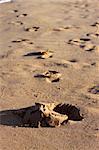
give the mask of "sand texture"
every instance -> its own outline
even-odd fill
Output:
[[[99,150],[99,0],[15,0],[17,1],[0,4],[0,150]],[[34,118],[39,119],[40,115],[33,106],[36,103],[42,103],[65,103],[68,108],[68,113],[72,111],[73,112],[71,105],[80,110],[80,113],[83,118],[82,120],[77,119],[68,121],[65,125],[52,127],[37,127],[31,124],[33,117],[29,119],[29,126],[22,125],[23,114],[30,117],[33,113]],[[56,124],[58,114],[62,123],[63,116],[67,121],[69,113],[60,117],[59,113],[64,110],[60,109],[56,115],[52,113],[52,119],[56,117],[55,124]]]

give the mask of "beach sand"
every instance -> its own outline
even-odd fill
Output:
[[[0,123],[0,150],[99,150],[99,1],[97,0],[47,0],[16,0],[15,2],[0,4],[0,76],[0,110],[8,112],[7,110],[25,108],[32,105],[36,102],[61,102],[74,105],[80,108],[80,111],[84,118],[82,121],[69,122],[64,126],[53,128],[42,128],[44,127],[36,128],[14,127],[12,121],[16,117],[15,123],[18,122],[18,118],[13,115],[10,117],[5,118],[4,123]],[[61,74],[61,79],[56,82],[49,82],[44,78],[36,77],[36,75],[41,74],[49,70],[56,71]],[[47,50],[53,52],[53,56],[45,59],[39,58],[39,52]],[[97,89],[93,88],[97,85]]]

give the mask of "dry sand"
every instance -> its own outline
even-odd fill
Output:
[[[79,107],[84,117],[83,121],[70,122],[66,125],[59,128],[31,128],[13,127],[11,120],[13,120],[15,116],[10,117],[5,119],[5,126],[1,122],[0,129],[0,150],[99,150],[99,88],[96,94],[87,91],[88,89],[99,84],[99,19],[99,0],[16,0],[15,2],[2,4],[0,6],[0,104],[1,110],[7,110],[23,108],[31,106],[36,102],[63,102],[76,105]],[[62,75],[60,82],[48,83],[45,79],[39,78],[35,78],[35,75],[41,73],[48,71],[49,70],[59,71]],[[39,59],[32,53],[44,50],[50,50],[54,52],[52,58],[43,59]],[[17,116],[15,122],[18,122]]]

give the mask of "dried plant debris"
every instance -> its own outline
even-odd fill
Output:
[[[66,125],[69,120],[73,121],[73,122],[77,121],[81,121],[83,118],[80,113],[80,109],[75,106],[69,104],[61,103],[53,103],[55,102],[50,103],[46,103],[38,102],[40,103],[36,103],[32,106],[20,109],[14,110],[9,110],[1,111],[0,114],[1,121],[0,124],[10,126],[17,127],[15,126],[22,127],[37,127],[35,128],[42,127],[58,127],[62,125]]]
[[[99,85],[95,85],[97,86],[93,86],[93,87],[88,89],[88,93],[89,92],[93,94],[99,94]]]
[[[53,57],[53,51],[47,50],[46,51],[32,52],[25,55],[23,56],[37,56],[37,58],[45,59]]]
[[[47,71],[41,74],[38,74],[34,77],[45,78],[47,82],[51,83],[52,82],[58,82],[59,81],[61,77],[61,73],[57,72],[59,71],[54,71],[51,70]]]

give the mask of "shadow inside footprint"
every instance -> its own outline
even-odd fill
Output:
[[[69,62],[74,63],[78,62],[77,61],[76,59],[72,59],[70,60],[69,61]]]
[[[84,42],[90,41],[90,38],[80,38],[81,41],[86,41]]]
[[[23,56],[25,57],[33,56],[37,56],[41,55],[41,52],[32,52],[31,53],[27,53],[27,54]]]
[[[16,13],[19,11],[16,9],[14,10],[12,11]]]
[[[60,114],[64,114],[65,116],[65,113],[68,117],[68,120],[79,121],[80,121],[84,118],[80,115],[80,110],[76,107],[72,105],[68,104],[61,104],[57,105],[54,109],[54,111],[60,113]]]

